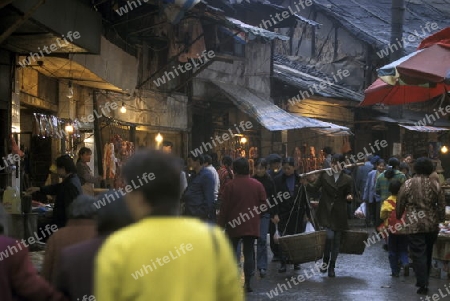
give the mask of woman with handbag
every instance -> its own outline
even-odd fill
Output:
[[[295,160],[291,157],[283,158],[282,165],[282,170],[283,172],[274,179],[277,193],[284,195],[289,193],[290,197],[289,197],[278,204],[276,210],[277,214],[273,218],[274,222],[278,222],[278,229],[282,236],[285,235],[291,235],[304,232],[305,224],[305,213],[309,219],[310,217],[310,212],[306,202],[306,196],[303,192],[302,187],[300,184],[300,177],[295,170]],[[281,265],[278,271],[280,273],[286,272],[287,255],[283,252],[281,252]],[[294,264],[294,270],[300,270],[300,265],[298,264]]]
[[[352,192],[352,186],[353,182],[351,177],[343,172],[342,167],[345,161],[344,155],[336,154],[332,156],[331,167],[333,173],[321,173],[315,181],[311,176],[306,179],[312,183],[305,186],[308,191],[317,191],[322,187],[322,193],[319,202],[317,213],[318,222],[320,226],[325,228],[327,235],[323,259],[323,266],[328,268],[328,277],[335,277],[335,263],[338,256],[343,231],[349,229],[347,215],[347,203],[353,201]],[[325,273],[327,269],[323,268],[321,272]]]

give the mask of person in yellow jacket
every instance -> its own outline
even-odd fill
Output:
[[[137,301],[160,300],[185,300],[208,301],[212,300],[235,301],[244,300],[244,295],[240,282],[238,269],[230,244],[219,228],[207,224],[195,218],[178,218],[180,179],[180,171],[179,160],[170,155],[151,151],[140,151],[130,158],[123,169],[123,175],[127,185],[125,199],[128,207],[136,223],[113,234],[107,239],[97,255],[95,275],[95,300],[111,300],[118,301],[133,300]]]
[[[408,240],[407,235],[403,235],[399,233],[405,222],[396,218],[396,209],[397,195],[402,185],[402,183],[398,180],[392,180],[389,185],[388,189],[391,194],[383,203],[380,212],[380,217],[384,222],[384,228],[389,229],[388,244],[389,259],[391,270],[391,277],[399,277],[399,260],[404,268],[404,276],[409,276]]]

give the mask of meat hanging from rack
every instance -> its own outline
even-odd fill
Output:
[[[33,115],[33,123],[32,132],[33,136],[39,136],[40,130],[39,120],[38,115],[39,114],[35,113]]]
[[[116,160],[114,150],[114,143],[106,143],[104,149],[103,165],[105,169],[105,171],[103,177],[105,179],[113,179],[115,178],[116,170]]]
[[[43,114],[39,114],[39,134],[40,136],[45,138],[46,134],[45,136],[45,116]]]

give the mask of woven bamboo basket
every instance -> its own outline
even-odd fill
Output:
[[[365,231],[359,231],[347,230],[342,233],[340,248],[339,253],[350,254],[361,255],[364,251],[366,246],[364,242],[367,241],[368,237],[368,233]]]
[[[305,233],[293,235],[289,235],[283,236],[279,238],[279,242],[282,248],[289,256],[289,261],[295,264],[299,264],[304,263],[315,261],[322,258],[326,239],[326,231],[314,231],[316,232]]]

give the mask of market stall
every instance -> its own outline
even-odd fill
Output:
[[[102,152],[102,161],[103,178],[105,181],[106,188],[112,188],[117,189],[125,187],[121,175],[121,170],[123,165],[127,160],[135,151],[135,146],[132,140],[132,125],[109,118],[103,118],[102,123],[102,141],[105,141]]]
[[[440,224],[440,231],[436,242],[433,249],[433,259],[437,261],[437,266],[441,267],[442,271],[447,272],[447,278],[450,279],[450,269],[449,265],[450,257],[450,185],[443,185],[442,187],[445,193],[446,203],[447,207],[446,208],[446,222]]]

